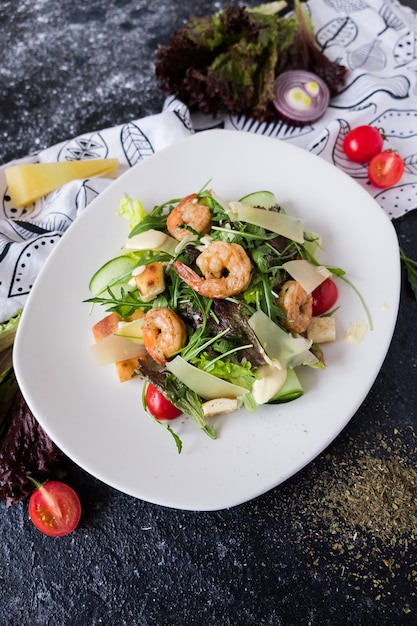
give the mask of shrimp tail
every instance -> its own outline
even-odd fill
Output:
[[[177,275],[193,289],[198,292],[203,282],[203,278],[198,275],[195,271],[181,261],[175,261],[173,264],[173,268]]]

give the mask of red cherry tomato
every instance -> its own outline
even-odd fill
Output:
[[[168,400],[165,397],[161,392],[152,385],[148,384],[145,395],[146,407],[149,413],[159,420],[169,420],[174,419],[180,415],[181,415],[181,411]]]
[[[371,184],[379,188],[386,188],[391,187],[397,183],[401,178],[404,172],[404,162],[399,154],[390,150],[381,152],[373,157],[368,166],[368,176]]]
[[[72,488],[62,482],[56,481],[50,481],[40,484],[34,481],[38,488],[32,493],[29,503],[29,516],[35,527],[43,533],[49,536],[63,536],[68,534],[76,528],[79,522],[81,515],[81,506],[79,498]]]
[[[345,138],[343,146],[346,156],[352,161],[359,163],[367,163],[377,154],[382,151],[384,138],[379,130],[371,126],[364,125],[355,128],[349,132]]]
[[[338,297],[338,290],[335,283],[332,279],[328,278],[322,283],[312,292],[313,304],[313,316],[318,316],[322,315],[331,309],[335,303]]]

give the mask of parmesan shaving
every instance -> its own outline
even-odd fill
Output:
[[[233,219],[259,226],[283,236],[296,242],[300,243],[304,243],[304,224],[303,220],[290,216],[284,213],[280,213],[260,208],[253,207],[238,201],[233,201],[229,203],[231,211],[229,211],[229,216],[232,221]]]
[[[316,266],[303,259],[289,261],[283,264],[284,269],[291,275],[293,279],[300,283],[304,290],[309,294],[313,292],[317,287],[329,277],[331,276],[331,272],[324,266]]]
[[[96,343],[91,346],[92,353],[97,361],[100,365],[107,365],[142,355],[146,353],[144,345],[130,338],[120,336],[116,334],[112,334]]]
[[[244,388],[219,378],[192,365],[177,355],[174,359],[166,364],[166,369],[172,373],[187,385],[187,387],[199,395],[206,400],[215,399],[221,397],[238,398],[248,393],[248,390]]]

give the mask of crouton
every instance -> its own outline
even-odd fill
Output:
[[[161,294],[165,289],[164,268],[162,262],[156,262],[147,265],[143,271],[135,276],[136,285],[141,297],[144,302],[149,302],[154,299],[157,295]]]
[[[235,398],[215,398],[207,401],[202,404],[203,413],[205,417],[209,417],[218,414],[224,414],[232,412],[238,409],[240,405],[239,399]]]
[[[115,311],[102,319],[93,326],[92,329],[94,340],[97,342],[114,333],[118,330],[119,318],[118,314]]]
[[[307,330],[307,338],[314,343],[318,344],[322,343],[335,341],[336,337],[336,326],[334,317],[313,317]]]
[[[118,376],[120,382],[125,382],[129,380],[135,376],[138,365],[139,360],[146,359],[146,356],[142,355],[136,357],[116,362],[116,369]]]

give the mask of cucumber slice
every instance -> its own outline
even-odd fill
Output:
[[[260,207],[268,209],[277,204],[276,198],[272,192],[266,191],[257,191],[249,194],[240,199],[240,202],[248,205],[252,207]]]
[[[284,384],[274,396],[269,400],[268,404],[283,403],[291,401],[296,399],[300,397],[304,392],[300,382],[294,370],[295,369],[288,368],[287,373],[287,378]]]
[[[137,260],[127,255],[116,257],[105,263],[92,277],[89,284],[89,288],[93,295],[97,296],[106,291],[107,287],[111,287],[116,296],[120,294],[121,288],[129,289],[129,281],[131,278],[133,268],[137,265]]]

